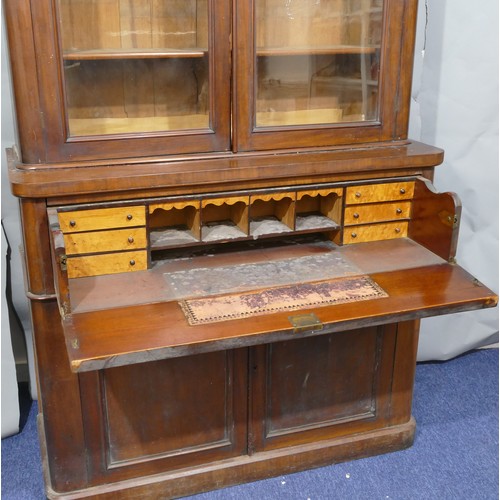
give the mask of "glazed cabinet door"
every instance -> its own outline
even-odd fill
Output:
[[[230,105],[229,101],[230,47],[230,0],[32,0],[31,7],[33,18],[37,20],[34,30],[34,45],[39,66],[39,90],[44,118],[46,157],[43,161],[85,160],[179,153],[195,153],[227,150],[230,146]]]
[[[236,150],[311,147],[399,139],[404,137],[408,110],[408,96],[404,83],[411,75],[413,40],[411,36],[402,37],[403,33],[411,33],[415,20],[416,0],[236,0],[235,52],[236,70],[235,100],[236,118]]]

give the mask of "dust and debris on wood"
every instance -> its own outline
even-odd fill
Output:
[[[151,245],[153,247],[160,247],[177,246],[197,242],[197,240],[191,231],[186,227],[180,226],[178,227],[173,227],[155,231],[151,231],[150,235]]]
[[[192,297],[199,297],[255,290],[261,288],[268,288],[299,283],[318,281],[359,274],[359,269],[336,252],[327,252],[318,254],[302,256],[297,258],[279,259],[265,262],[249,263],[226,266],[220,266],[189,269],[175,272],[165,273],[164,277],[175,292],[178,299]]]
[[[205,223],[202,227],[202,241],[207,242],[229,240],[239,238],[246,237],[246,235],[234,222],[230,221],[218,221],[213,223]]]
[[[250,222],[250,234],[253,238],[257,238],[260,236],[274,234],[279,234],[285,232],[290,232],[293,230],[290,228],[275,217],[264,217],[252,219]]]

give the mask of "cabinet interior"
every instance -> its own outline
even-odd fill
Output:
[[[210,33],[215,19],[210,18],[208,0],[172,0],[131,2],[123,0],[107,0],[89,5],[76,0],[58,0],[59,27],[69,136],[89,136],[208,129],[212,119],[210,115],[211,67]],[[297,126],[378,120],[379,79],[384,10],[382,0],[327,0],[322,2],[269,0],[258,0],[255,6],[255,60],[256,68],[255,123],[257,127]]]
[[[75,0],[58,0],[59,20],[69,132],[71,136],[84,136],[209,128],[209,28],[207,0],[173,0],[133,2],[121,0],[107,0],[103,2],[93,2],[90,9],[87,3]]]

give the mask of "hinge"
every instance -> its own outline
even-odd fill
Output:
[[[459,223],[458,217],[456,214],[443,210],[445,211],[442,211],[438,214],[440,219],[442,223],[451,228],[455,229],[457,228]]]

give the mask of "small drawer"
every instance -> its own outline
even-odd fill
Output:
[[[67,258],[67,272],[69,278],[75,278],[135,271],[147,270],[147,251],[143,251],[123,252]]]
[[[385,240],[393,239],[407,236],[408,232],[408,222],[404,221],[399,222],[394,222],[383,224],[378,224],[363,226],[356,226],[344,230],[344,244],[349,244]]]
[[[143,226],[145,225],[145,206],[132,206],[128,207],[120,207],[114,208],[81,210],[65,212],[59,212],[58,217],[61,230],[64,233],[91,231],[103,229]]]
[[[351,204],[370,203],[400,200],[407,200],[413,198],[414,188],[414,181],[409,182],[401,182],[378,184],[373,184],[348,187],[346,190],[346,204],[350,205]]]
[[[406,219],[410,218],[411,202],[407,201],[390,203],[381,204],[359,205],[349,206],[345,208],[344,223],[346,226],[378,222]]]
[[[65,250],[67,255],[85,254],[126,250],[145,249],[147,246],[146,228],[131,228],[129,229],[120,229],[116,230],[65,234],[64,237]]]

